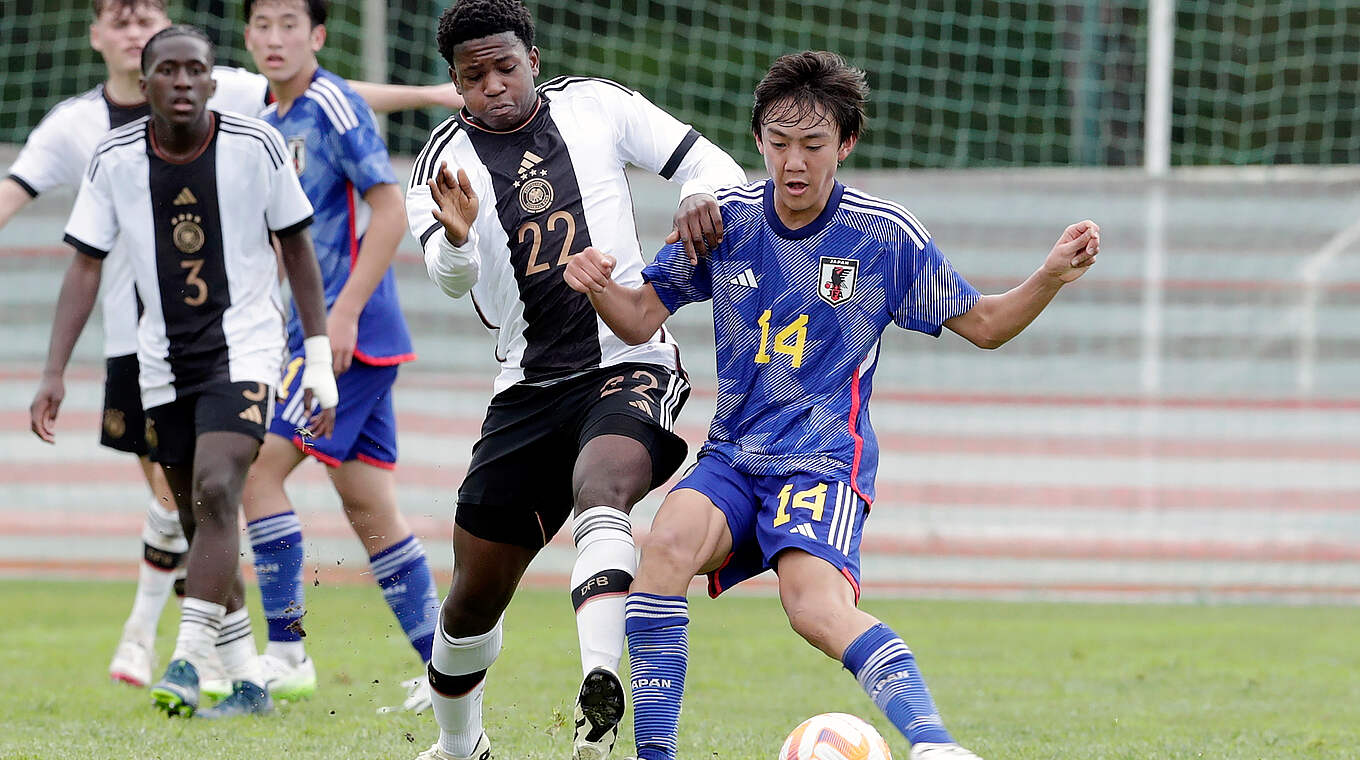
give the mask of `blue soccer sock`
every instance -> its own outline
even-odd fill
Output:
[[[889,627],[882,623],[877,623],[854,640],[845,651],[842,658],[843,666],[853,674],[877,706],[912,744],[923,742],[949,743],[954,741],[944,726],[910,649]]]
[[[688,659],[687,626],[689,621],[686,596],[662,596],[636,592],[627,595],[625,623],[630,662],[636,746],[639,760],[675,760],[677,749],[678,726]]]
[[[439,615],[440,601],[422,543],[413,535],[374,554],[370,559],[370,568],[373,576],[382,590],[384,597],[422,662],[428,663],[431,658],[432,644]]]
[[[305,610],[305,603],[302,576],[304,556],[300,522],[295,512],[289,511],[247,523],[247,527],[255,560],[255,568],[270,642],[300,642],[305,635],[301,623]]]

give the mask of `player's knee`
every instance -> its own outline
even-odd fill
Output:
[[[646,494],[648,483],[642,481],[640,478],[617,477],[593,479],[589,482],[578,484],[574,490],[574,504],[577,509],[586,509],[597,506],[608,506],[626,512]]]
[[[819,594],[781,588],[780,597],[791,627],[800,636],[819,649],[826,651],[834,639],[836,617],[847,611],[840,609],[839,600]]]
[[[219,470],[200,473],[195,479],[194,488],[195,514],[197,519],[201,520],[209,516],[222,520],[229,518],[234,519],[240,494],[235,483],[236,479],[232,473]]]
[[[681,578],[687,581],[695,575],[704,563],[702,537],[700,532],[679,530],[673,527],[654,525],[652,530],[641,542],[640,549],[639,578],[645,573],[648,578],[659,580]]]
[[[492,629],[500,618],[507,605],[500,602],[499,598],[491,598],[484,594],[472,594],[460,593],[455,587],[443,601],[440,612],[442,629],[446,635],[456,638],[465,638],[480,635]]]

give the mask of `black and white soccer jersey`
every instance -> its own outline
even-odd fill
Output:
[[[149,114],[147,103],[131,106],[119,105],[108,98],[102,84],[83,94],[63,101],[53,108],[31,132],[24,146],[9,170],[9,176],[34,197],[61,187],[78,187],[96,147],[109,131]],[[136,325],[138,312],[131,271],[120,256],[113,256],[104,264],[101,299],[105,355],[111,357],[133,354],[137,349]],[[218,88],[208,103],[210,109],[255,116],[266,106],[268,81],[264,76],[236,68],[218,66],[212,72]]]
[[[415,162],[406,202],[410,230],[421,243],[430,275],[448,295],[459,297],[469,290],[482,321],[497,334],[496,355],[502,366],[495,383],[496,393],[522,380],[548,382],[586,369],[637,361],[678,369],[678,348],[663,329],[644,344],[628,347],[599,319],[586,296],[569,288],[562,275],[568,257],[591,245],[616,257],[615,282],[640,287],[643,261],[635,227],[631,195],[623,168],[630,163],[682,184],[681,197],[745,182],[743,170],[720,149],[637,93],[608,80],[562,76],[540,85],[537,111],[523,126],[508,132],[493,132],[471,122],[464,110],[438,126]],[[481,203],[467,243],[456,250],[447,243],[441,225],[431,215],[436,205],[425,183],[436,175],[442,161],[454,172],[464,168]],[[459,261],[451,270],[447,254],[441,263],[441,245]]]
[[[276,260],[269,233],[291,234],[310,223],[312,208],[301,187],[280,133],[259,119],[213,112],[213,134],[196,157],[181,164],[164,159],[157,149],[148,116],[113,131],[96,148],[67,225],[65,240],[84,254],[103,259],[116,245],[129,263],[145,308],[137,332],[143,406],[150,409],[215,383],[255,381],[274,386],[280,374],[285,338]]]

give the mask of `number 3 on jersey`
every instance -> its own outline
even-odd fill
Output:
[[[807,333],[808,315],[802,314],[787,326],[781,329],[775,334],[772,350],[776,353],[789,355],[792,359],[792,367],[799,368],[802,364]],[[753,362],[760,364],[770,363],[772,357],[766,348],[770,336],[772,311],[767,308],[758,320],[761,330],[760,343]]]

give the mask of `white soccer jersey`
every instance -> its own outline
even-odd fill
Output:
[[[31,132],[23,148],[9,170],[9,175],[33,197],[63,186],[78,187],[96,147],[109,131],[149,114],[149,105],[122,106],[107,98],[102,84],[83,94],[63,101],[53,108]],[[111,357],[132,354],[138,350],[136,330],[138,310],[132,275],[122,256],[110,256],[103,269],[101,304],[103,318],[105,355]],[[264,76],[236,68],[219,66],[214,69],[217,90],[207,107],[216,110],[255,116],[266,106],[268,81]]]
[[[497,393],[523,380],[547,382],[586,369],[628,362],[643,362],[678,368],[678,348],[663,328],[645,345],[627,346],[599,319],[586,296],[569,288],[562,275],[568,256],[593,245],[617,258],[613,278],[625,286],[641,286],[643,265],[624,166],[630,163],[682,184],[682,197],[746,181],[741,168],[715,145],[632,90],[603,79],[561,77],[539,85],[539,110],[521,127],[509,132],[492,132],[471,122],[463,111],[438,126],[415,163],[406,201],[409,227],[422,246],[431,275],[450,296],[458,297],[469,288],[482,321],[496,333],[496,355],[502,366],[494,386]],[[466,275],[444,276],[438,270],[443,229],[430,213],[436,206],[426,185],[443,162],[467,173],[481,204],[468,243],[456,250]]]
[[[111,132],[98,146],[82,184],[66,230],[66,241],[87,255],[102,259],[117,245],[128,260],[145,309],[137,333],[143,407],[152,408],[214,383],[253,381],[274,385],[279,378],[285,341],[276,260],[269,233],[289,234],[310,223],[312,208],[301,187],[281,135],[262,120],[214,112],[213,134],[196,157],[185,163],[166,161],[156,149],[148,116]]]

